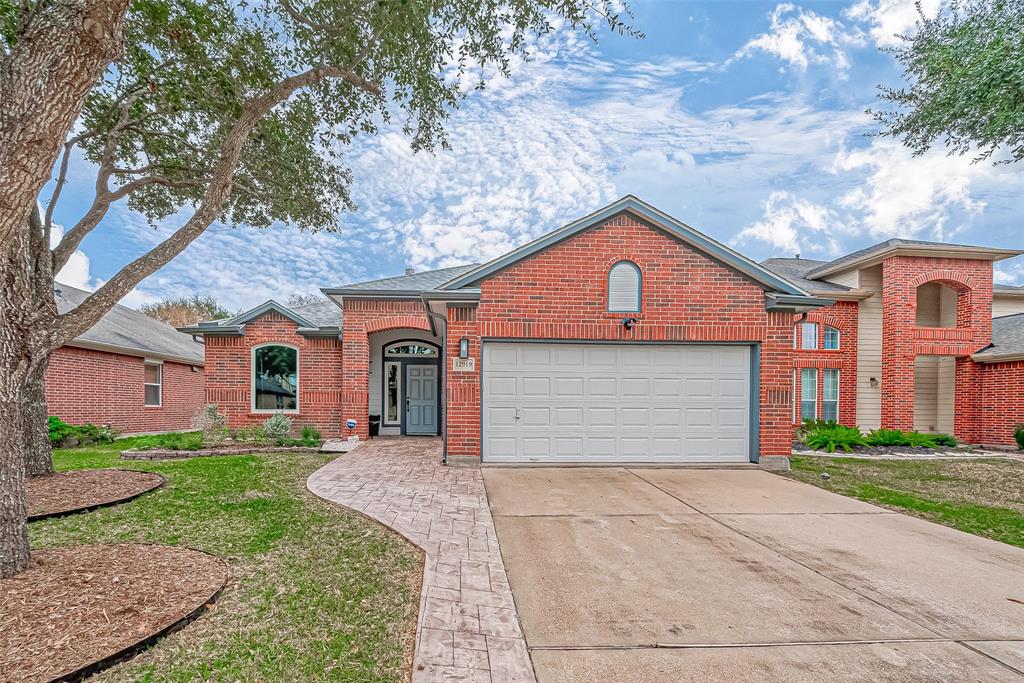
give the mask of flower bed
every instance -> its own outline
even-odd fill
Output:
[[[163,485],[166,480],[158,473],[117,469],[97,469],[63,472],[29,478],[27,484],[28,520],[32,521],[85,511],[126,502]]]

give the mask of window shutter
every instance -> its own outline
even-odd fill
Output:
[[[614,312],[640,312],[640,291],[641,285],[640,272],[637,266],[631,262],[621,262],[614,265],[609,274],[608,287],[608,310]]]

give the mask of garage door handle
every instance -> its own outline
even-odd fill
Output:
[[[515,408],[514,418],[515,420],[519,420],[520,418],[520,412],[519,408]]]

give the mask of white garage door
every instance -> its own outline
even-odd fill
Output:
[[[750,380],[750,346],[583,344],[486,342],[483,349],[483,460],[489,462],[744,462],[749,460]]]

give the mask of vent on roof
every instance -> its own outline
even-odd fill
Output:
[[[415,269],[410,267],[406,267],[404,273],[407,276],[413,275],[415,273]]]

